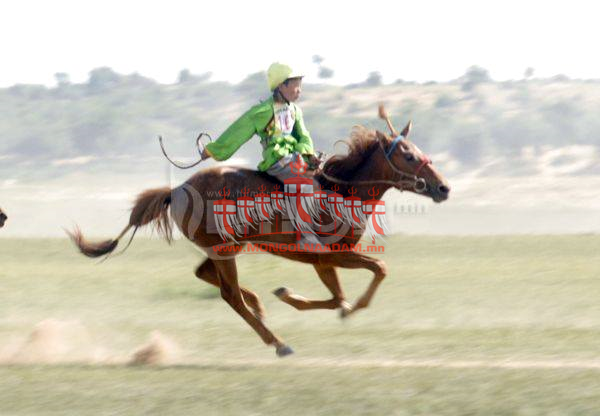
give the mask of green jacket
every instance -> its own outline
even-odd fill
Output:
[[[263,159],[258,166],[259,171],[265,171],[285,155],[295,152],[307,155],[314,153],[312,140],[308,131],[305,126],[301,109],[293,103],[289,104],[294,107],[295,120],[291,136],[281,137],[273,137],[274,116],[273,99],[272,97],[254,106],[233,123],[218,139],[206,145],[207,152],[216,160],[225,160],[232,156],[240,147],[256,134],[260,136],[263,147]]]

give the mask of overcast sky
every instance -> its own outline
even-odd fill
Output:
[[[592,1],[466,1],[462,0],[442,1],[284,1],[121,1],[106,0],[70,1],[64,0],[42,1],[2,1],[0,24],[0,87],[20,83],[41,83],[54,86],[54,72],[67,72],[75,83],[85,81],[91,68],[108,66],[121,73],[136,72],[164,83],[174,82],[181,68],[188,68],[194,73],[213,72],[213,79],[237,82],[250,73],[266,69],[273,60],[285,61],[304,69],[308,82],[317,82],[316,67],[310,58],[317,53],[325,58],[324,64],[335,71],[335,77],[329,82],[342,84],[364,80],[370,71],[380,70],[386,83],[399,79],[420,81],[453,79],[463,74],[468,66],[476,64],[489,70],[493,78],[498,80],[522,78],[525,68],[534,67],[536,76],[545,77],[563,73],[575,78],[600,78],[600,59],[597,51],[600,38],[599,10]]]

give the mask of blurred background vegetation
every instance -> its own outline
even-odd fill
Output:
[[[418,83],[399,80],[384,84],[382,74],[373,70],[360,82],[344,85],[332,85],[329,80],[335,72],[320,55],[313,56],[317,76],[304,83],[300,102],[316,149],[331,153],[347,150],[335,141],[346,139],[355,124],[386,130],[384,123],[377,119],[377,105],[384,102],[398,129],[413,119],[412,140],[431,157],[436,167],[449,181],[453,190],[449,202],[433,207],[426,199],[395,191],[386,193],[392,231],[425,234],[600,232],[598,188],[600,181],[600,80],[576,80],[560,75],[549,78],[536,78],[534,68],[525,68],[521,79],[501,82],[493,80],[486,69],[476,66],[468,67],[463,75],[451,81]],[[138,74],[120,74],[107,67],[93,69],[84,83],[72,83],[67,73],[55,73],[56,86],[16,85],[0,90],[0,205],[11,217],[1,236],[60,236],[77,222],[94,235],[111,235],[121,229],[136,193],[154,186],[177,186],[198,169],[225,163],[255,167],[262,157],[258,138],[248,141],[228,162],[207,161],[195,169],[182,171],[171,167],[160,152],[157,137],[163,135],[168,155],[182,162],[198,160],[194,140],[200,132],[208,132],[214,139],[251,106],[269,97],[265,72],[253,73],[237,84],[212,80],[211,73],[195,73],[183,68],[173,84],[162,84]],[[401,215],[413,211],[428,215]]]
[[[376,104],[384,101],[398,126],[412,119],[414,123],[413,138],[425,151],[442,156],[441,162],[452,161],[458,170],[474,168],[494,156],[506,161],[496,167],[506,174],[528,173],[510,161],[541,154],[551,148],[582,145],[585,153],[595,153],[600,143],[600,82],[596,80],[572,80],[562,74],[549,79],[535,78],[535,69],[526,68],[520,80],[497,82],[491,79],[487,70],[478,66],[469,67],[462,76],[449,82],[416,83],[399,80],[385,85],[379,72],[371,72],[363,82],[342,86],[335,86],[324,83],[335,71],[323,65],[323,57],[315,56],[312,61],[319,66],[319,76],[323,83],[306,83],[300,103],[317,148],[330,152],[336,140],[346,138],[353,124],[363,124],[384,129],[382,123],[376,119]],[[18,167],[21,175],[63,175],[84,165],[97,165],[130,172],[147,169],[143,162],[161,155],[156,141],[159,134],[164,136],[171,151],[192,157],[194,153],[193,142],[199,131],[208,132],[215,138],[244,111],[268,96],[264,72],[250,74],[239,84],[211,81],[211,73],[195,74],[183,68],[174,84],[160,84],[139,74],[120,74],[107,67],[92,69],[86,83],[72,83],[66,73],[55,73],[56,86],[51,88],[40,85],[16,85],[0,90],[0,161],[0,171],[5,178]],[[259,160],[260,153],[257,140],[236,154],[253,165]],[[580,174],[594,168],[593,163],[584,163],[567,173]]]

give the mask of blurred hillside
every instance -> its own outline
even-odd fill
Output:
[[[377,103],[384,102],[398,129],[410,119],[414,120],[411,139],[430,155],[439,171],[447,177],[453,189],[448,203],[433,207],[425,198],[392,192],[385,196],[393,207],[390,223],[395,231],[435,234],[581,232],[600,231],[599,191],[600,177],[600,80],[573,80],[563,76],[537,80],[529,70],[521,80],[495,82],[483,68],[471,67],[460,77],[448,83],[417,83],[401,81],[384,85],[380,75],[374,71],[362,82],[344,86],[305,83],[300,103],[317,149],[330,153],[345,151],[345,146],[333,144],[346,137],[355,123],[385,130],[385,124],[377,118]],[[168,154],[182,162],[196,160],[195,139],[200,132],[208,132],[215,138],[249,107],[268,97],[265,73],[254,73],[238,84],[211,81],[210,73],[198,75],[182,70],[175,84],[161,84],[137,74],[121,75],[108,68],[93,69],[87,83],[71,83],[67,74],[56,74],[57,86],[17,85],[0,90],[0,205],[12,215],[2,235],[62,235],[62,227],[77,222],[91,225],[94,233],[105,235],[120,229],[128,214],[128,207],[138,192],[149,187],[179,184],[194,172],[173,169],[161,154],[157,137],[162,134]],[[262,151],[257,137],[245,144],[228,163],[256,167]],[[419,205],[413,211],[428,215],[411,215],[408,208]],[[207,160],[203,167],[217,162]]]
[[[484,68],[472,67],[461,77],[451,82],[418,84],[399,80],[395,83],[383,85],[379,74],[373,73],[363,82],[342,87],[323,84],[305,84],[300,104],[317,148],[329,152],[334,151],[334,142],[347,137],[352,124],[362,124],[383,129],[383,123],[376,119],[376,105],[384,102],[398,127],[412,118],[414,125],[412,139],[424,150],[434,156],[434,161],[454,173],[485,166],[487,174],[524,175],[539,173],[576,174],[597,173],[598,148],[600,141],[600,81],[571,80],[562,75],[549,79],[527,79],[494,83]],[[32,179],[37,175],[64,175],[76,171],[145,171],[162,158],[157,141],[158,134],[165,136],[167,149],[177,157],[195,157],[194,138],[203,130],[216,138],[235,119],[254,104],[268,97],[264,73],[251,74],[238,85],[210,81],[210,74],[195,75],[183,70],[175,84],[159,84],[138,74],[121,75],[106,67],[92,70],[86,83],[72,84],[67,74],[56,74],[57,86],[17,85],[0,90],[0,173],[3,179]],[[235,155],[253,166],[259,161],[260,147],[256,138],[247,144]]]

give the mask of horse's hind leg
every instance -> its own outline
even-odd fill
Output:
[[[321,280],[334,297],[328,300],[310,300],[298,295],[292,293],[290,289],[282,287],[273,292],[281,300],[299,310],[322,309],[335,309],[339,307],[343,307],[345,303],[343,291],[340,284],[336,269],[334,267],[316,264],[314,266]]]
[[[255,316],[248,308],[244,301],[238,281],[236,264],[234,259],[228,259],[224,260],[214,260],[214,264],[218,272],[221,294],[223,299],[252,327],[267,345],[273,345],[276,349],[277,356],[283,356],[293,353],[292,349],[286,345],[267,328],[262,321]]]
[[[200,279],[219,288],[220,284],[217,270],[212,259],[207,258],[195,271],[195,275]],[[260,300],[257,294],[243,287],[240,287],[244,300],[253,311],[258,319],[263,320],[265,316],[265,309]]]

